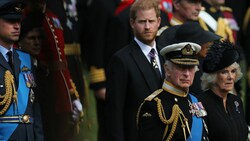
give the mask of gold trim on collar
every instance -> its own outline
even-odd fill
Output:
[[[188,92],[183,91],[179,89],[174,86],[169,82],[165,80],[164,81],[162,88],[163,89],[168,92],[174,95],[181,97],[187,97],[188,93]]]

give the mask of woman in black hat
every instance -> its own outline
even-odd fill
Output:
[[[201,78],[202,82],[201,84],[202,88],[205,92],[204,94],[200,95],[200,99],[205,107],[207,114],[206,121],[208,129],[210,141],[218,141],[222,140],[231,141],[247,141],[247,136],[248,130],[244,115],[243,105],[240,97],[233,93],[234,84],[242,77],[241,69],[237,62],[240,55],[236,47],[229,42],[223,41],[214,43],[209,50],[207,55],[203,63],[203,70],[204,72]]]

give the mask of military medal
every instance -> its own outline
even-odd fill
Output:
[[[33,90],[31,88],[29,97],[31,102],[33,103],[35,99],[35,95]]]
[[[207,113],[201,102],[193,103],[192,104],[189,100],[190,104],[189,102],[190,110],[189,111],[192,115],[192,116],[196,115],[198,117],[203,117],[207,115]]]
[[[193,117],[195,113],[195,108],[191,102],[189,100],[189,104],[190,110],[189,109],[190,115],[191,113]]]
[[[207,113],[201,102],[197,102],[199,103],[194,103],[196,109],[195,113],[196,111],[196,116],[199,117],[203,117],[207,115]]]
[[[33,74],[29,72],[31,70],[26,67],[23,67],[22,69],[26,84],[26,86],[30,88],[31,87],[35,87],[36,85]]]
[[[24,75],[24,77],[26,82],[26,86],[29,87],[31,87],[31,82],[30,84],[29,79],[26,72]]]

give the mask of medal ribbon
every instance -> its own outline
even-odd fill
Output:
[[[202,136],[203,126],[202,119],[197,117],[198,116],[194,115],[192,117],[192,123],[191,132],[191,136],[188,137],[187,141],[200,141]],[[191,102],[193,103],[197,103],[198,102],[197,98],[190,94],[189,94],[191,98]]]

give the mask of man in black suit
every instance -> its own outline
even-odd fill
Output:
[[[136,114],[140,104],[149,94],[161,87],[163,80],[162,74],[164,74],[162,69],[163,59],[158,54],[158,48],[156,45],[155,38],[161,21],[160,14],[159,3],[154,0],[135,1],[130,10],[130,24],[135,36],[131,43],[120,50],[113,55],[107,69],[107,78],[106,109],[106,125],[108,141],[137,141],[138,137],[136,125]]]

